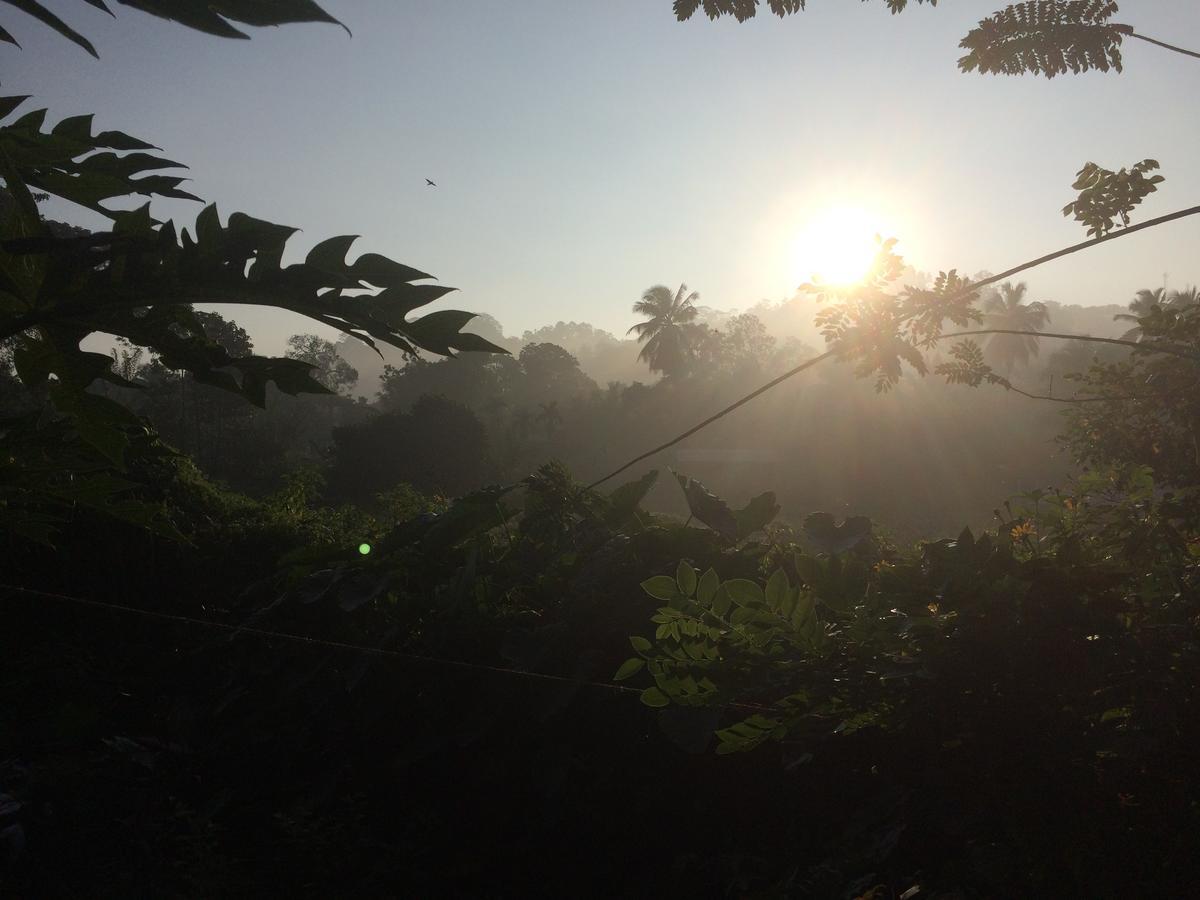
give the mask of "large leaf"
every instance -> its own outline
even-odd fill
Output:
[[[836,524],[833,516],[826,512],[815,512],[806,517],[803,527],[806,535],[811,544],[820,552],[835,554],[846,552],[869,538],[872,530],[872,523],[869,518],[860,516],[847,518],[842,524]]]
[[[258,27],[311,22],[337,24],[349,32],[345,25],[327,13],[313,0],[216,0],[209,2],[194,0],[115,0],[121,4],[211,35],[229,38],[246,39],[249,35],[230,24],[236,22]],[[0,0],[8,5],[28,14],[93,55],[99,56],[90,41],[37,0]],[[85,0],[88,4],[111,14],[113,10],[102,0]],[[17,43],[6,30],[0,29],[0,40]]]
[[[682,489],[690,511],[693,517],[731,541],[736,541],[739,536],[737,520],[726,502],[714,494],[698,481],[688,476],[673,472]]]
[[[755,532],[763,529],[774,520],[779,513],[781,508],[777,502],[775,492],[769,491],[755,497],[743,508],[734,513],[739,539],[744,539]]]

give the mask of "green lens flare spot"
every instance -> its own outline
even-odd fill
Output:
[[[370,544],[363,542],[358,547],[358,551],[360,555],[366,556],[371,552],[372,548]]]

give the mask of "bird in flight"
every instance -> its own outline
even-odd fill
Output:
[[[436,187],[438,185],[431,180],[427,178],[425,180],[427,185]]]

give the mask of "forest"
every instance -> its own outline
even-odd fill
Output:
[[[1200,270],[1085,302],[1045,291],[1038,273],[1064,259],[1098,267],[1127,243],[1180,232],[1193,247],[1199,210],[1169,198],[1177,171],[1148,157],[1111,170],[1087,159],[1044,205],[1074,236],[1027,259],[925,271],[903,258],[896,234],[871,233],[860,265],[835,242],[789,294],[750,302],[675,271],[611,300],[615,318],[598,321],[565,295],[530,307],[458,309],[419,259],[309,221],[286,226],[218,204],[146,135],[130,136],[108,112],[61,116],[33,95],[0,99],[0,897],[704,897],[873,899],[1188,896],[1200,880],[1200,721]],[[960,41],[957,78],[981,93],[1007,76],[1046,96],[1069,79],[1123,78],[1125,66],[1167,60],[1181,118],[1200,54],[1137,31],[1132,0],[1037,0],[986,10]],[[84,4],[0,0],[0,53],[23,55],[50,39],[79,67],[111,46],[88,32],[108,13],[107,36],[149,19],[171,38],[265,55],[307,28],[335,57],[378,26],[365,8],[310,0],[88,0]],[[654,0],[636,14],[666,16],[685,42],[721,28],[751,41],[819,14],[803,0]],[[937,20],[937,0],[870,2],[854,21]],[[437,174],[418,187],[438,199],[448,182]],[[150,55],[136,70],[152,80],[163,57]],[[1153,130],[1135,141],[1166,154]]]

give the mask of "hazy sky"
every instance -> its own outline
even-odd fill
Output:
[[[1060,215],[1076,170],[1089,159],[1113,169],[1150,156],[1161,161],[1167,181],[1136,215],[1145,218],[1200,202],[1199,62],[1134,41],[1125,43],[1126,73],[1045,79],[968,76],[956,71],[959,37],[1004,2],[963,0],[891,16],[881,1],[813,0],[808,12],[782,20],[765,14],[750,22],[674,21],[670,0],[326,0],[323,5],[353,30],[311,24],[255,31],[251,42],[214,39],[121,7],[116,21],[76,0],[47,3],[92,38],[102,56],[98,62],[22,14],[6,11],[5,24],[25,49],[2,47],[4,94],[29,93],[56,118],[94,111],[99,127],[127,130],[191,167],[192,189],[227,214],[236,210],[304,229],[293,239],[295,255],[335,233],[361,233],[359,249],[383,252],[461,289],[447,305],[492,314],[512,333],[559,320],[580,320],[620,332],[633,322],[629,306],[650,284],[687,282],[707,305],[730,309],[790,296],[798,283],[795,240],[825,208],[848,204],[870,210],[900,242],[899,250],[918,269],[996,270],[1084,238],[1083,228]],[[1126,303],[1139,287],[1200,281],[1200,220],[1192,218],[1030,272],[1030,298],[1073,303]],[[1200,47],[1200,4],[1185,0],[1123,0],[1120,18],[1152,37]],[[298,316],[238,310],[261,351],[278,352],[288,333],[316,330]],[[180,225],[195,218],[196,204],[163,204]],[[86,224],[95,220],[54,206],[52,214]]]

